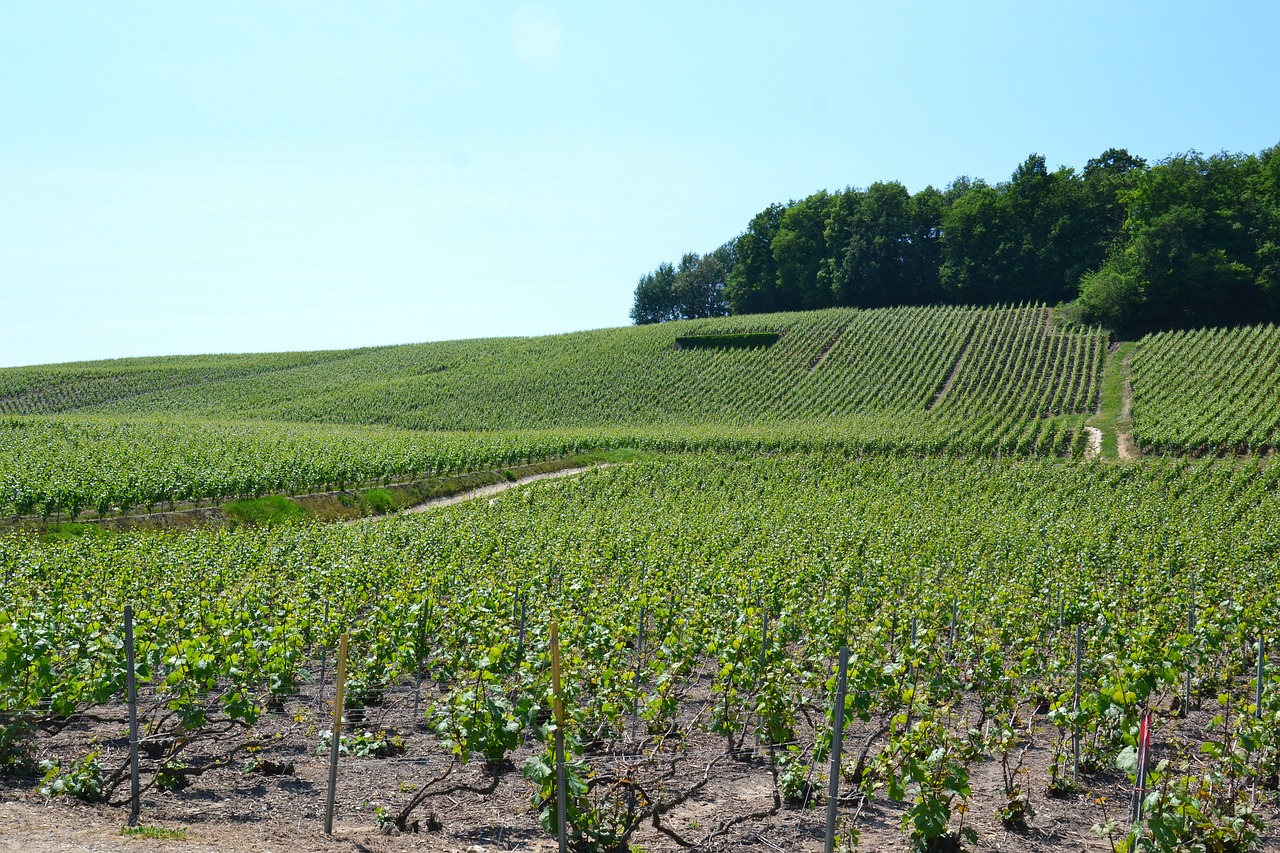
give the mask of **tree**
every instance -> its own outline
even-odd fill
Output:
[[[725,295],[725,283],[727,274],[732,265],[732,249],[727,244],[703,256],[688,252],[683,256],[676,272],[674,287],[674,302],[681,317],[687,319],[728,315],[728,305]]]
[[[1076,296],[1080,276],[1102,260],[1088,215],[1089,201],[1082,179],[1069,167],[1050,172],[1042,155],[1032,154],[1015,170],[1009,181],[994,188],[978,183],[961,192],[943,216],[943,258],[941,285],[951,301],[986,303],[1036,301],[1056,302]]]
[[[1262,151],[1257,157],[1258,167],[1251,179],[1251,192],[1258,202],[1259,209],[1253,233],[1258,269],[1257,283],[1268,303],[1270,316],[1280,315],[1280,145]]]
[[[679,318],[680,314],[675,295],[676,271],[670,263],[661,263],[656,270],[641,277],[635,290],[633,306],[629,314],[635,324],[651,324]]]
[[[1256,224],[1256,206],[1248,188],[1248,173],[1257,168],[1257,159],[1224,154],[1206,158],[1194,151],[1166,159],[1138,176],[1132,189],[1121,194],[1128,211],[1125,252],[1144,293],[1144,324],[1152,327],[1231,322],[1256,318],[1263,305],[1263,295],[1257,284],[1257,247],[1250,233]]]
[[[864,192],[849,197],[857,201],[847,216],[848,224],[840,227],[850,235],[836,257],[831,285],[836,304],[863,307],[922,303],[935,297],[939,258],[936,245],[940,235],[941,195],[931,187],[921,193],[917,202],[899,182],[875,183]]]
[[[940,284],[947,301],[961,303],[987,303],[1003,299],[1013,250],[1006,238],[1008,215],[1005,197],[997,188],[978,182],[968,188],[956,198],[943,217],[943,263],[940,270]]]
[[[771,243],[777,271],[778,310],[810,310],[830,307],[833,303],[833,296],[829,288],[823,287],[818,274],[824,265],[827,247],[825,233],[831,197],[826,191],[820,191],[801,200],[790,202],[780,218],[778,228]]]
[[[773,241],[778,232],[784,206],[774,203],[751,219],[747,229],[735,242],[736,259],[727,277],[725,293],[732,314],[760,313],[781,310],[777,287],[777,267],[773,251]]]

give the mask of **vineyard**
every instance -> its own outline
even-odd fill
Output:
[[[336,807],[345,849],[556,849],[556,731],[566,738],[565,827],[574,851],[823,850],[832,806],[837,850],[1280,850],[1280,598],[1280,471],[1262,451],[1274,448],[1273,328],[1151,336],[1136,343],[1123,380],[1132,386],[1132,432],[1145,457],[1119,463],[1087,460],[1085,423],[1100,407],[1102,374],[1117,375],[1103,333],[1059,330],[1041,305],[1010,308],[904,308],[727,318],[540,338],[469,341],[324,353],[155,359],[0,370],[0,512],[18,522],[0,533],[0,846],[10,805],[126,821],[131,788],[126,671],[136,665],[141,819],[222,843],[220,828],[245,825],[296,835],[293,846],[320,848],[341,636],[348,635]],[[64,536],[41,535],[43,526],[262,495],[336,491],[606,451],[634,452],[607,466],[439,509],[335,524],[118,532],[85,525]],[[553,688],[552,631],[563,689]]]
[[[0,514],[78,520],[237,497],[312,492],[504,466],[591,450],[632,447],[662,451],[833,448],[845,453],[1082,454],[1088,440],[1082,424],[1096,406],[1105,340],[1098,332],[1057,332],[1042,306],[1006,309],[922,308],[824,312],[698,321],[543,338],[453,342],[334,353],[177,358],[0,370],[0,455]],[[767,329],[780,333],[775,344],[753,347],[676,348],[676,335],[746,334]]]
[[[663,424],[750,423],[886,413],[986,416],[992,411],[1021,419],[1087,413],[1095,404],[1104,337],[1093,332],[1058,332],[1046,307],[1017,308],[899,308],[870,311],[839,310],[683,322],[546,337],[459,341],[332,353],[212,357],[0,370],[0,414],[155,415],[241,420],[373,424],[432,431],[494,431]],[[677,348],[676,337],[754,333],[778,334],[770,347]],[[951,377],[951,391],[944,400],[933,400]]]
[[[1265,326],[1166,333],[1144,339],[1133,360],[1134,432],[1139,442],[1151,451],[1227,454],[1268,452],[1280,446],[1280,387],[1275,380],[1280,373],[1280,328]]]
[[[1134,744],[1141,713],[1153,710],[1161,788],[1148,808],[1187,839],[1200,832],[1245,842],[1265,832],[1280,754],[1280,675],[1264,674],[1261,709],[1255,707],[1254,648],[1278,626],[1279,473],[1270,467],[1156,462],[1121,468],[1042,461],[879,459],[852,466],[823,455],[708,455],[634,463],[431,514],[364,523],[243,533],[139,534],[51,545],[4,539],[0,564],[7,579],[0,606],[5,761],[16,771],[50,760],[46,785],[89,786],[96,798],[119,803],[128,783],[119,702],[124,664],[117,601],[136,601],[147,790],[195,790],[221,775],[242,778],[306,759],[305,744],[262,737],[259,728],[317,732],[322,673],[343,630],[352,632],[347,708],[352,751],[415,758],[397,768],[414,789],[377,791],[367,822],[425,820],[433,808],[447,824],[447,797],[418,788],[454,763],[469,786],[522,786],[536,804],[548,702],[547,625],[560,624],[576,775],[575,827],[601,850],[625,837],[649,845],[740,838],[743,824],[691,827],[677,799],[702,778],[704,765],[756,779],[764,799],[743,809],[779,828],[819,820],[800,805],[823,783],[835,650],[849,643],[848,742],[856,744],[842,786],[868,796],[862,812],[899,819],[918,840],[973,809],[966,823],[989,841],[1018,815],[1027,822],[1082,786],[1122,802],[1126,781],[1112,760]],[[1103,805],[1080,808],[1075,834],[1108,821]],[[1074,703],[1075,626],[1083,637],[1081,699]],[[517,830],[536,831],[537,808],[504,816]],[[1178,815],[1172,793],[1195,800],[1197,820]],[[96,743],[76,736],[88,719],[100,723]],[[534,768],[531,781],[506,767],[513,757]],[[1070,760],[1076,733],[1082,749],[1078,776]],[[842,826],[858,832],[851,805]],[[421,813],[404,810],[421,793]]]

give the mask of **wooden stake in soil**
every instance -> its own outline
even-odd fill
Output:
[[[124,623],[126,662],[126,678],[129,725],[130,771],[130,811],[129,826],[137,826],[140,810],[139,745],[135,659],[133,612],[131,604],[126,604],[124,610]]]
[[[1073,710],[1077,717],[1080,709],[1081,667],[1082,653],[1082,624],[1077,622],[1075,636],[1075,684]],[[1073,784],[1078,784],[1078,777],[1080,758],[1080,735],[1078,724],[1073,724]]]
[[[1140,719],[1140,724],[1138,740],[1136,779],[1132,807],[1132,825],[1136,827],[1142,820],[1144,803],[1146,795],[1147,762],[1150,748],[1150,731],[1151,711],[1144,711]]]
[[[317,709],[323,709],[324,700],[327,663],[327,647],[322,647],[321,662],[321,666],[317,704]],[[329,625],[329,605],[326,601],[324,616],[324,625]]]
[[[645,640],[646,607],[642,606],[640,612],[636,650],[635,672],[633,682],[633,696],[631,714],[631,735],[633,742],[638,738],[638,721],[639,697],[641,682],[641,674]]]
[[[841,765],[848,658],[849,652],[847,645],[841,646],[835,700],[833,711],[832,750],[828,784],[825,853],[833,853],[835,838]]]
[[[527,603],[523,597],[521,597],[519,608],[519,620],[517,638],[517,660],[523,661],[524,650],[526,631],[526,609]]]
[[[419,721],[418,717],[420,706],[420,699],[422,675],[422,653],[426,643],[426,622],[429,609],[429,603],[424,599],[420,616],[415,647],[415,677],[414,700],[412,718],[414,726],[417,727]]]
[[[759,679],[762,684],[766,673],[766,662],[769,634],[769,620],[768,613],[757,598],[757,606],[762,612],[762,636],[759,660]],[[756,725],[755,746],[758,753],[760,745],[760,726]],[[757,717],[757,723],[761,718]]]
[[[958,623],[958,602],[954,597],[950,607],[951,613],[951,619],[949,631],[948,646],[948,653],[947,658],[950,663],[954,658],[954,646],[956,638]]]
[[[1258,639],[1257,648],[1257,665],[1256,676],[1257,680],[1256,691],[1255,716],[1260,720],[1263,714],[1263,707],[1262,707],[1265,666],[1266,642],[1265,637],[1260,635]]]
[[[556,723],[554,747],[555,751],[557,782],[556,790],[557,830],[559,853],[567,853],[567,810],[566,777],[564,754],[564,715],[562,692],[559,642],[558,637],[558,623],[553,621],[550,626],[550,645],[553,683],[553,707]]]
[[[345,632],[341,635],[337,671],[337,678],[335,698],[333,709],[334,720],[332,731],[329,772],[325,818],[325,833],[331,835],[332,831],[342,725],[347,657],[348,651],[349,634]]]

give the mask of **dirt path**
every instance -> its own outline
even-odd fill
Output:
[[[406,514],[423,512],[431,509],[455,504],[474,499],[497,494],[517,486],[541,480],[572,476],[594,468],[611,467],[607,464],[570,468],[552,472],[530,475],[516,480],[486,486],[451,495],[433,499],[405,509],[400,512]]]
[[[1102,372],[1102,382],[1095,413],[1087,422],[1086,428],[1089,432],[1089,440],[1084,455],[1085,459],[1128,461],[1140,455],[1131,435],[1131,413],[1133,398],[1131,363],[1136,346],[1133,342],[1115,342],[1108,348]]]
[[[22,802],[0,803],[0,853],[66,853],[82,851],[97,853],[220,853],[281,853],[302,850],[343,852],[352,851],[459,849],[457,845],[438,843],[433,847],[427,846],[431,839],[392,846],[374,833],[369,824],[337,824],[334,836],[325,836],[317,826],[280,822],[224,823],[200,825],[173,824],[185,832],[181,838],[135,838],[122,835],[121,830],[127,823],[127,809],[86,806],[67,807],[62,803],[46,806]],[[158,825],[169,827],[171,820]]]
[[[959,352],[943,384],[926,406],[926,410],[932,410],[942,403],[956,380],[969,352],[972,341],[976,333],[978,322],[974,320],[962,344]]]
[[[1102,430],[1096,427],[1089,426],[1085,428],[1089,435],[1088,442],[1084,454],[1085,460],[1094,460],[1100,458],[1102,452],[1103,436]]]
[[[831,338],[825,345],[818,355],[810,361],[807,371],[810,373],[814,372],[827,358],[838,342],[853,323],[852,317],[848,322],[840,326]]]

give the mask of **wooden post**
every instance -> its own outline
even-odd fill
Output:
[[[948,662],[954,661],[954,646],[956,638],[958,623],[958,602],[954,597],[951,606],[951,619],[949,631],[948,648]]]
[[[832,749],[828,784],[825,853],[833,853],[835,837],[841,767],[848,656],[849,652],[847,645],[841,647],[837,680],[835,702],[833,709]]]
[[[412,718],[415,729],[418,725],[418,717],[420,706],[420,699],[422,675],[422,652],[426,642],[426,622],[428,610],[428,602],[424,599],[418,627],[418,631],[415,644],[415,681],[414,700]]]
[[[644,649],[645,637],[646,608],[642,605],[640,613],[635,661],[635,672],[633,682],[633,696],[631,714],[631,735],[633,742],[638,738],[638,707],[641,682],[641,669]]]
[[[327,647],[322,647],[320,679],[317,703],[317,708],[322,710],[324,702],[325,684],[327,671]],[[328,626],[329,620],[329,605],[327,601],[325,605],[324,625]]]
[[[1184,701],[1184,717],[1189,716],[1191,709],[1192,683],[1192,668],[1193,664],[1190,652],[1188,651],[1185,668]],[[1192,596],[1188,603],[1187,632],[1194,642],[1193,634],[1195,625],[1194,596],[1194,583],[1193,581]]]
[[[558,623],[553,621],[550,626],[550,644],[553,685],[553,707],[556,724],[554,744],[556,764],[557,784],[556,788],[557,832],[559,853],[567,853],[567,808],[566,775],[564,753],[564,725],[565,719],[562,696],[561,666],[558,633]]]
[[[1078,714],[1080,707],[1081,671],[1082,651],[1082,624],[1077,622],[1075,636],[1075,683],[1073,711]],[[1080,757],[1080,734],[1078,724],[1073,724],[1073,784],[1078,784],[1078,776]]]
[[[1150,729],[1151,711],[1144,711],[1141,716],[1138,740],[1136,779],[1132,805],[1131,822],[1135,826],[1142,821],[1144,801],[1146,796],[1147,763],[1150,746]]]
[[[129,826],[137,826],[140,810],[139,747],[139,730],[138,725],[133,612],[131,604],[126,604],[124,610],[124,621],[126,664],[126,679],[129,725],[130,771],[130,811]]]
[[[517,638],[517,659],[521,661],[523,660],[526,631],[526,611],[527,603],[522,596],[520,603],[519,612],[519,620]]]
[[[337,680],[333,714],[334,718],[332,732],[329,773],[325,819],[325,834],[332,835],[339,753],[342,727],[347,656],[348,652],[349,633],[345,632],[341,635],[339,655],[337,666]]]
[[[1265,636],[1259,635],[1257,646],[1257,658],[1256,677],[1257,681],[1256,690],[1256,707],[1255,716],[1260,720],[1263,714],[1262,708],[1264,679],[1265,675],[1265,666],[1266,644]]]

